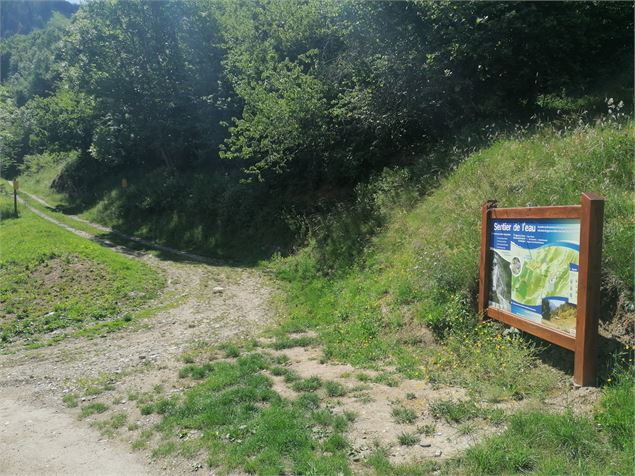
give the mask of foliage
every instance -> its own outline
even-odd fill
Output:
[[[84,2],[70,20],[55,15],[43,29],[1,40],[3,62],[0,95],[0,153],[5,175],[14,175],[25,156],[44,153],[78,151],[78,158],[68,163],[49,186],[70,196],[74,213],[97,207],[91,217],[170,244],[222,256],[236,256],[245,246],[231,238],[246,234],[245,243],[260,243],[250,259],[285,250],[311,236],[338,249],[342,264],[358,254],[381,221],[371,200],[355,201],[387,166],[399,175],[403,166],[417,163],[418,172],[410,180],[432,177],[451,166],[446,156],[417,160],[415,152],[435,145],[475,122],[514,121],[537,114],[548,118],[560,111],[594,111],[609,95],[630,105],[632,94],[632,6],[627,3],[427,2],[381,2],[309,0],[289,6],[284,0],[263,1],[194,0],[158,2],[136,1]],[[138,187],[122,193],[120,182],[135,177]],[[357,241],[339,239],[347,234],[359,237]],[[334,224],[333,216],[342,214],[348,217]]]

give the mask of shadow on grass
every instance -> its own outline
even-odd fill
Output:
[[[611,338],[600,335],[598,341],[598,370],[597,385],[601,386],[607,383],[608,379],[612,378],[616,372],[625,367],[631,353],[625,344],[612,337]],[[531,338],[538,346],[538,357],[542,362],[559,370],[573,377],[574,367],[574,353],[568,350],[552,344],[547,343],[531,336]]]

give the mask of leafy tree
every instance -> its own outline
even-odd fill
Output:
[[[221,76],[220,55],[215,44],[213,23],[198,11],[194,2],[175,2],[110,1],[86,3],[75,16],[64,47],[65,59],[68,65],[64,81],[76,90],[94,97],[97,120],[91,150],[95,159],[114,164],[124,161],[166,165],[170,167],[181,166],[201,151],[213,149],[219,142],[219,100],[223,91],[219,84]]]

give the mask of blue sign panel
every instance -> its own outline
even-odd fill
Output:
[[[580,221],[576,219],[504,219],[490,222],[490,277],[489,306],[512,313],[522,318],[575,335],[577,311],[577,292],[579,255]]]

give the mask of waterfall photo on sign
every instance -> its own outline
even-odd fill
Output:
[[[532,322],[561,330],[575,336],[576,327],[580,224],[578,219],[526,220],[494,220],[491,227],[490,246],[490,270],[491,274],[489,298],[489,306],[509,312]]]

